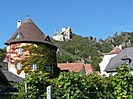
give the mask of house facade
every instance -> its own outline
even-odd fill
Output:
[[[105,75],[108,76],[110,74],[106,72],[105,69],[109,63],[111,59],[121,52],[122,51],[122,47],[120,46],[116,46],[111,52],[107,53],[102,53],[103,55],[103,60],[99,63],[100,69],[100,71],[101,75]]]
[[[26,72],[24,70],[20,71],[22,69],[23,65],[21,61],[22,60],[26,59],[26,57],[32,53],[28,50],[25,51],[23,48],[28,45],[28,46],[32,45],[37,46],[37,44],[42,44],[46,46],[48,48],[55,51],[53,51],[54,56],[52,57],[55,61],[56,59],[56,52],[57,48],[50,40],[49,36],[45,35],[36,25],[28,16],[24,21],[25,22],[18,21],[17,24],[17,29],[14,34],[10,37],[10,39],[5,42],[5,45],[7,45],[7,49],[6,56],[4,60],[4,62],[7,62],[8,64],[8,71],[9,71],[23,78],[25,77]],[[31,65],[30,69],[34,69],[33,70],[37,68],[35,63],[31,63],[33,64],[29,64]]]
[[[115,69],[123,65],[124,64],[126,64],[132,71],[133,67],[133,53],[132,55],[133,51],[133,47],[128,47],[130,48],[125,48],[113,58],[112,58],[108,64],[105,69],[105,72],[111,74],[109,73],[114,74],[116,73],[116,70]]]

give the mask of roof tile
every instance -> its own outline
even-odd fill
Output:
[[[58,63],[58,67],[62,70],[68,70],[70,72],[80,72],[82,70],[83,66],[83,64],[81,63]],[[93,72],[93,69],[90,64],[84,64],[85,69],[86,71],[86,75],[87,75]]]
[[[55,46],[52,42],[46,40],[47,37],[49,37],[45,35],[33,22],[30,18],[26,18],[25,20],[19,27],[7,42],[4,43],[7,45],[14,43],[30,42],[35,43],[44,43],[49,44]],[[22,38],[15,38],[18,33],[22,35]]]

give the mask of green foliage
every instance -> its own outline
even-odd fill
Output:
[[[95,73],[87,76],[85,75],[72,73],[68,73],[64,72],[65,73],[61,73],[59,77],[57,79],[56,78],[54,83],[53,86],[54,90],[53,92],[54,98],[58,99],[62,98],[60,99],[68,99],[66,98],[75,99],[87,99],[90,98],[88,99],[96,98],[94,99],[99,98],[108,98],[112,96],[107,92],[113,91],[111,89],[107,88],[110,82],[109,81],[107,77],[103,77],[96,74]],[[110,88],[112,88],[111,86]]]
[[[54,97],[57,99],[67,99],[69,97],[71,99],[83,99],[87,96],[83,96],[83,90],[80,90],[80,89],[85,87],[81,85],[83,84],[80,82],[83,78],[85,76],[83,75],[72,73],[67,73],[63,72],[65,73],[61,73],[59,77],[56,79],[55,80],[54,85],[53,83],[54,89]]]
[[[21,81],[18,85],[18,89],[20,94],[19,95],[19,96],[24,97],[25,97],[25,92],[24,94],[25,90],[25,86],[24,88],[26,82],[28,86],[27,90],[28,88],[28,98],[31,99],[41,99],[46,97],[46,87],[50,85],[51,85],[50,75],[48,73],[40,71],[32,71],[34,72],[29,72],[26,76],[26,77],[22,83]]]
[[[89,63],[93,64],[92,66],[96,69],[94,70],[99,70],[99,68],[98,64],[100,61],[100,56],[97,51],[101,48],[98,48],[95,46],[96,44],[99,45],[95,42],[90,41],[88,38],[83,37],[73,34],[72,36],[72,40],[71,40],[64,42],[60,42],[53,40],[54,44],[59,48],[59,52],[57,54],[57,62],[59,63],[70,62],[74,62],[81,61],[83,59],[87,62],[85,63]],[[93,62],[95,61],[91,59],[95,58],[98,61]]]
[[[124,98],[131,98],[132,97],[133,99],[133,77],[129,71],[129,69],[127,65],[122,65],[121,67],[117,69],[117,74],[113,76],[115,77],[111,77],[112,83],[112,85],[114,89],[113,91],[115,96],[117,97]]]
[[[46,76],[41,73],[38,75],[35,73],[28,75],[26,79],[30,84],[30,86],[28,89],[30,97],[34,99],[37,96],[38,90],[43,90],[44,88],[45,90],[48,85],[52,85],[53,87],[53,97],[56,99],[69,99],[67,98],[74,99],[117,99],[132,99],[133,97],[133,75],[130,74],[130,71],[128,67],[124,65],[123,65],[119,68],[115,70],[117,70],[117,74],[113,76],[111,74],[109,77],[103,76],[101,76],[95,73],[93,74],[87,75],[83,75],[80,73],[78,74],[65,72],[60,74],[59,78],[52,79]],[[62,42],[54,41],[57,46],[59,47],[60,51],[59,51],[57,56],[58,62],[68,62],[66,61],[72,62],[76,62],[77,60],[82,58],[86,60],[87,63],[91,63],[95,70],[98,70],[98,64],[101,60],[99,51],[100,52],[110,52],[113,47],[111,46],[115,46],[120,44],[124,41],[120,41],[125,37],[126,34],[121,34],[121,35],[114,38],[114,41],[118,40],[118,42],[117,43],[111,42],[105,42],[102,44],[88,40],[88,38],[84,38],[80,36],[74,35],[73,36],[72,40],[64,42]],[[45,62],[45,60],[39,60],[38,62],[39,64]],[[32,56],[31,61],[34,61],[39,59],[39,57],[34,59]],[[37,50],[35,50],[38,54],[40,50],[40,54],[42,49],[41,49]],[[41,95],[41,98],[45,96],[45,92]],[[19,85],[20,89],[25,90],[20,86],[25,86],[23,85]],[[133,39],[133,38],[130,37],[130,39]],[[46,70],[44,69],[40,67],[41,69]],[[40,87],[40,86],[44,86],[45,87]],[[50,62],[47,60],[46,60],[46,61]],[[34,92],[32,93],[30,93],[30,92]],[[35,48],[30,48],[33,49]],[[39,79],[42,78],[44,79]]]
[[[45,72],[40,71],[36,71],[28,73],[24,81],[25,82],[19,83],[18,88],[21,93],[19,96],[23,97],[25,96],[24,91],[24,83],[27,82],[28,84],[28,95],[29,99],[37,99],[35,98],[41,99],[46,97],[46,89],[47,86],[52,85],[53,89],[53,93],[52,91],[53,97],[55,99],[132,99],[133,97],[133,75],[130,74],[130,71],[128,67],[124,65],[121,66],[121,67],[117,69],[117,74],[113,76],[111,74],[109,77],[98,75],[97,73],[93,73],[89,75],[85,75],[80,73],[77,73],[77,74],[73,72],[72,73],[68,72],[62,72],[58,78],[51,79],[49,74]],[[44,90],[45,90],[45,91],[41,91]]]
[[[124,99],[128,98],[132,99],[133,97],[133,77],[130,73],[130,71],[128,67],[124,65],[117,69],[117,74],[114,76],[110,75],[109,77],[97,75],[96,73],[91,74],[87,76],[88,75],[83,75],[79,73],[80,74],[70,73],[66,73],[68,72],[61,73],[59,77],[55,79],[54,83],[53,84],[54,91],[53,92],[55,98],[58,99],[65,99],[69,97],[71,99],[88,99],[89,96],[89,99],[95,98],[96,99],[109,99],[109,98],[113,99],[117,98]]]
[[[0,48],[0,60],[3,60],[5,58],[6,52],[6,48]]]
[[[95,70],[99,70],[99,66],[98,66],[101,61],[101,55],[99,54],[104,53],[108,53],[116,46],[122,45],[124,44],[123,48],[133,46],[133,42],[132,44],[133,38],[133,32],[131,33],[125,32],[121,32],[121,33],[119,36],[116,32],[114,35],[116,36],[110,37],[111,40],[108,39],[108,38],[101,43],[93,40],[90,40],[94,38],[90,36],[91,37],[84,37],[77,35],[73,33],[72,35],[72,39],[68,41],[62,42],[57,41],[53,40],[51,41],[60,49],[58,54],[57,55],[57,61],[58,63],[69,62],[76,62],[81,60],[82,59],[86,60],[86,62],[92,64],[92,66]],[[129,43],[129,41],[132,43],[127,45],[127,43]]]
[[[24,68],[25,69],[32,65],[33,63],[36,64],[38,70],[49,72],[51,75],[51,77],[57,77],[59,74],[59,69],[57,68],[56,53],[56,48],[52,48],[51,46],[42,44],[37,44],[37,45],[36,47],[33,43],[32,45],[29,45],[23,46],[23,50],[25,51],[29,51],[30,52],[30,56],[29,54],[25,59],[21,60],[22,63]]]

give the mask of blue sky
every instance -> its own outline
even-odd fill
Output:
[[[6,42],[10,37],[16,30],[16,24],[17,20],[25,21],[24,20],[29,13],[30,17],[39,28],[47,35],[51,36],[54,34],[54,30],[56,29],[61,32],[61,28],[66,27],[71,27],[72,31],[73,32],[78,35],[80,35],[84,37],[87,36],[92,36],[97,38],[97,40],[100,38],[105,39],[109,36],[114,36],[112,35],[116,32],[120,33],[121,31],[132,32],[133,30],[133,0],[0,0],[0,48],[1,48],[5,47],[4,42]]]

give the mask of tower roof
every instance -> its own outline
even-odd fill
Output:
[[[8,41],[7,39],[7,43],[6,41],[5,44],[8,45],[15,43],[25,43],[23,42],[32,43],[44,43],[49,44],[54,46],[50,40],[49,36],[46,36],[34,23],[28,16],[24,21],[15,32],[11,37]]]

